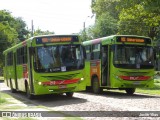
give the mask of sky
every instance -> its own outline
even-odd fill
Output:
[[[87,27],[94,24],[95,18],[95,16],[91,18],[92,14],[91,9],[91,0],[0,0],[0,10],[4,9],[9,10],[14,17],[20,17],[24,20],[28,27],[28,29],[31,29],[31,21],[33,20],[34,29],[38,29],[38,28],[44,31],[48,30],[52,32],[52,30],[56,34],[66,34],[79,33],[84,27],[84,21],[85,23],[86,28]]]

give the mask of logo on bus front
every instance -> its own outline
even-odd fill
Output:
[[[138,80],[140,78],[138,77],[134,77],[132,76],[128,79],[133,80]]]

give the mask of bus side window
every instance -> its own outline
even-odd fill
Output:
[[[11,52],[7,54],[7,66],[12,66],[13,64],[13,53]]]
[[[27,47],[24,47],[17,49],[17,64],[26,64],[27,62]]]
[[[97,44],[93,45],[93,59],[96,59],[94,60],[99,59],[100,59],[100,44]]]
[[[91,52],[91,46],[87,46],[85,47],[86,53],[86,58],[87,60],[91,60],[91,55],[92,57]]]
[[[27,62],[27,48],[26,46],[22,49],[24,49],[23,53],[24,51],[23,56],[23,64],[26,64]]]

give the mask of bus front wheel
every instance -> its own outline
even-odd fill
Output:
[[[73,94],[75,93],[71,92],[66,92],[66,96],[69,97],[73,97]]]
[[[93,93],[97,94],[101,92],[100,86],[99,85],[99,81],[97,77],[94,77],[92,83],[92,87]]]
[[[131,95],[135,92],[135,88],[127,88],[126,90],[125,88],[126,93],[130,95]]]

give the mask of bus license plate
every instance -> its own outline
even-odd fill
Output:
[[[141,82],[137,81],[132,84],[136,85],[140,85],[140,83]]]
[[[59,86],[58,85],[59,89],[63,89],[68,87],[65,85],[60,85]]]

